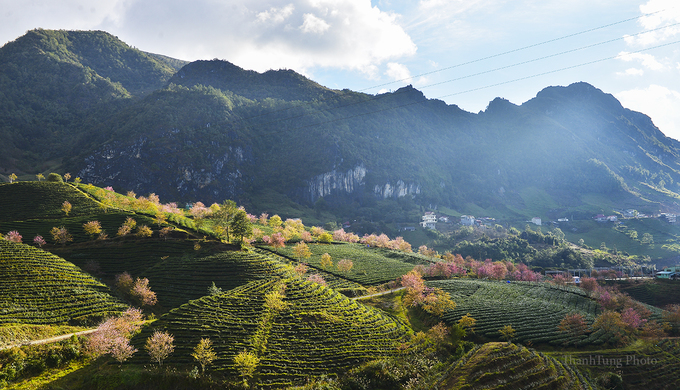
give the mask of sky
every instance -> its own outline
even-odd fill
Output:
[[[216,58],[229,61],[243,68],[262,72],[271,69],[292,69],[329,88],[354,90],[374,94],[395,90],[409,84],[422,91],[428,98],[439,99],[472,112],[484,110],[490,101],[499,96],[519,105],[532,98],[545,87],[585,81],[620,100],[624,107],[647,114],[665,135],[680,140],[680,3],[675,0],[268,0],[35,0],[0,0],[0,46],[35,28],[74,30],[104,30],[141,50],[190,61]]]

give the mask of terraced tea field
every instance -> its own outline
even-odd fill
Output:
[[[154,329],[165,329],[175,337],[175,351],[167,361],[176,364],[195,364],[190,355],[200,338],[211,337],[217,357],[212,369],[236,375],[233,357],[244,349],[255,352],[261,360],[256,371],[257,382],[263,386],[279,386],[301,381],[310,376],[338,373],[359,362],[396,353],[396,345],[412,333],[406,325],[377,310],[353,301],[331,289],[296,278],[282,280],[267,280],[255,281],[217,296],[206,296],[183,305],[161,317],[150,327],[132,340],[138,349]],[[272,312],[265,307],[265,295],[279,288],[283,281],[285,285],[285,297],[282,301],[288,306],[279,312]],[[140,355],[131,361],[139,363],[146,362],[149,358]]]
[[[440,288],[449,293],[458,306],[453,310],[445,313],[444,318],[450,325],[468,313],[478,321],[474,333],[494,339],[501,337],[498,330],[507,325],[511,325],[516,331],[516,336],[513,340],[520,342],[559,344],[566,342],[574,343],[578,345],[601,344],[608,341],[611,335],[598,331],[572,339],[556,330],[565,315],[576,312],[584,316],[590,325],[600,310],[596,301],[588,297],[585,291],[576,287],[562,287],[546,283],[516,282],[509,283],[468,279],[453,279],[451,280],[427,282],[427,286]],[[661,311],[650,307],[658,317]]]
[[[0,222],[11,221],[22,221],[32,219],[45,219],[60,218],[65,215],[61,208],[64,201],[68,201],[73,206],[69,216],[78,216],[98,214],[103,212],[100,203],[68,184],[52,182],[17,182],[9,184],[0,184],[0,207],[3,211],[0,215]]]
[[[614,350],[579,352],[553,352],[549,354],[562,362],[567,362],[582,371],[590,371],[590,376],[594,377],[605,372],[616,372],[620,374],[623,380],[623,388],[632,390],[641,389],[680,389],[680,341],[676,339],[664,339],[655,343],[649,344],[639,349],[632,349],[620,351]]]
[[[430,264],[427,260],[417,255],[379,248],[370,248],[360,244],[341,243],[343,244],[308,244],[309,248],[312,253],[311,257],[302,261],[317,269],[324,270],[321,265],[321,256],[327,252],[332,258],[334,266],[325,270],[330,273],[366,286],[382,284],[398,278],[409,272],[418,264]],[[352,269],[347,273],[339,271],[336,267],[337,262],[342,259],[350,259],[353,263]],[[289,245],[275,251],[293,260],[297,260],[293,251],[293,245]]]
[[[680,304],[680,281],[657,279],[652,280],[646,280],[642,282],[628,282],[616,283],[620,291],[627,293],[633,298],[641,302],[654,306],[662,308],[671,304]]]
[[[472,350],[457,362],[448,373],[447,378],[440,388],[453,389],[486,389],[509,390],[535,388],[546,389],[571,389],[578,390],[593,389],[592,384],[570,365],[559,360],[529,349],[525,347],[507,343],[487,343]]]
[[[327,282],[327,286],[349,296],[362,295],[367,291],[362,285],[332,273],[316,268],[310,268],[307,273],[307,275],[318,274]],[[299,264],[299,262],[278,254],[269,250],[258,248],[253,248],[254,252],[267,256],[277,261],[282,264],[289,264],[293,266]]]
[[[160,305],[169,308],[177,307],[191,300],[197,299],[208,294],[207,290],[214,282],[217,287],[225,291],[244,285],[252,281],[272,278],[283,274],[283,265],[269,257],[257,253],[236,251],[224,251],[213,255],[197,257],[171,257],[158,263],[140,274],[152,281],[153,289],[157,294]]]
[[[98,276],[111,277],[125,271],[136,277],[141,276],[144,271],[160,263],[167,257],[182,257],[187,256],[192,257],[203,254],[211,253],[215,250],[213,246],[204,244],[199,252],[194,249],[195,242],[184,240],[134,239],[128,239],[121,241],[109,241],[101,242],[96,245],[79,246],[67,245],[63,247],[50,248],[54,253],[83,268],[90,262],[96,262],[100,269]]]
[[[103,317],[125,310],[127,306],[110,295],[108,288],[72,264],[52,254],[27,245],[0,240],[0,314],[0,323],[57,324],[70,322],[79,323],[92,323]]]
[[[128,217],[132,217],[137,222],[138,226],[146,225],[154,230],[158,230],[154,224],[152,219],[147,216],[123,212],[112,211],[105,214],[92,214],[85,216],[80,216],[66,217],[62,214],[60,218],[48,219],[37,219],[10,221],[0,223],[0,232],[6,233],[12,230],[18,231],[23,237],[23,242],[29,243],[36,235],[40,235],[50,244],[50,248],[62,246],[59,244],[55,243],[50,232],[53,227],[65,227],[74,240],[68,244],[82,243],[92,241],[96,238],[87,235],[82,225],[90,221],[99,221],[103,231],[107,233],[110,241],[111,239],[121,240],[115,236],[118,229]],[[134,233],[124,239],[129,239],[134,237]]]

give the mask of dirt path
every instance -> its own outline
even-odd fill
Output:
[[[0,350],[9,349],[15,347],[52,343],[64,340],[69,338],[75,335],[84,335],[93,333],[97,331],[96,327],[95,329],[91,329],[62,335],[49,338],[36,340],[26,341],[21,343],[15,344],[10,345],[0,346]]]
[[[381,292],[359,297],[351,298],[354,300],[370,298],[378,296],[385,295],[398,291],[405,289],[405,287],[401,287],[397,288]]]

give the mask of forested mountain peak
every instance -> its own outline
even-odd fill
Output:
[[[646,115],[625,109],[613,96],[585,83],[548,87],[520,106],[498,97],[477,115],[428,97],[411,85],[378,95],[328,89],[291,70],[251,71],[224,60],[185,62],[136,50],[106,32],[34,30],[0,48],[0,96],[4,110],[0,112],[0,174],[48,172],[47,161],[69,157],[57,171],[76,173],[83,181],[142,193],[154,193],[174,201],[218,202],[230,197],[247,204],[257,211],[266,212],[285,202],[316,209],[316,216],[390,221],[407,220],[407,213],[379,210],[377,202],[402,201],[403,210],[439,204],[460,213],[483,214],[523,220],[555,210],[584,217],[604,209],[631,207],[654,211],[665,201],[680,198],[680,145],[662,134]],[[607,203],[583,201],[604,196],[618,201]],[[528,193],[543,197],[538,205]]]
[[[22,66],[30,66],[41,56],[56,62],[67,63],[80,68],[89,69],[98,75],[115,83],[120,83],[131,95],[160,88],[167,79],[174,73],[174,69],[166,63],[160,61],[148,54],[131,47],[114,36],[104,31],[72,31],[35,29],[28,32],[23,36],[14,41],[7,44],[1,50],[0,63],[12,63]]]
[[[286,69],[278,70],[271,70],[261,73],[251,70],[246,70],[227,61],[214,59],[214,60],[201,60],[190,63],[177,72],[168,82],[189,87],[199,85],[209,86],[225,91],[229,91],[247,98],[259,100],[269,98],[291,101],[295,100],[306,101],[330,97],[337,93],[314,82],[294,71]]]
[[[0,107],[6,107],[0,115],[0,158],[4,169],[35,170],[46,161],[60,158],[71,153],[70,149],[90,130],[130,98],[162,87],[174,72],[172,67],[126,44],[110,34],[102,31],[71,31],[35,29],[0,48]]]

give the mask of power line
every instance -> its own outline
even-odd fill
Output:
[[[355,92],[362,92],[373,89],[392,84],[410,80],[416,77],[420,77],[444,71],[494,58],[547,44],[588,33],[635,20],[667,11],[668,9],[661,10],[631,18],[626,19],[600,26],[545,41],[533,44],[515,49],[462,63],[450,66],[440,69],[420,74],[403,79],[389,82],[358,90]],[[282,112],[295,108],[312,104],[309,102],[303,102],[294,106],[280,109],[242,119],[244,121]],[[316,101],[321,102],[330,98],[323,98]],[[298,118],[299,116],[287,118],[290,119]],[[635,36],[649,31],[632,35]],[[342,108],[347,106],[340,106],[336,108]],[[359,104],[360,103],[353,103],[348,105]],[[449,81],[455,81],[455,79]],[[665,26],[665,28],[670,26]],[[497,69],[501,70],[502,68]]]
[[[562,40],[613,26],[645,17],[666,11],[668,9],[664,9],[658,11],[623,20],[571,34],[534,44],[492,55],[478,59],[450,66],[440,69],[420,74],[406,78],[358,90],[358,92],[361,92],[380,87],[413,79],[413,78],[420,77],[440,72],[475,63],[509,54],[532,48]]]
[[[680,22],[641,32],[624,37],[620,37],[601,42],[580,47],[512,64],[480,72],[459,77],[419,87],[419,89],[427,88],[482,75],[523,65],[590,48],[625,39],[627,37],[633,37],[679,25]],[[328,112],[356,105],[378,100],[384,98],[391,97],[403,92],[397,92],[390,94],[384,94],[373,96],[365,100],[360,100],[341,105],[328,108],[321,111]],[[279,122],[296,119],[311,115],[311,113],[304,113],[286,118],[278,118],[258,125],[262,126]],[[244,121],[267,115],[271,113],[281,112],[309,104],[307,101],[306,103],[278,110],[252,117],[241,119]],[[502,85],[508,82],[504,82],[490,86],[469,90],[468,92],[489,88],[493,86]],[[584,63],[584,65],[598,62],[618,57],[614,56],[588,63]],[[666,45],[663,45],[641,50],[642,51],[664,46]],[[445,95],[441,97],[447,97],[459,94],[457,93],[452,95]],[[553,73],[560,70],[548,72]],[[580,65],[575,67],[584,66]],[[531,78],[532,76],[526,77]]]
[[[636,36],[664,29],[675,26],[680,25],[680,22],[653,29],[622,37],[620,37],[597,43],[588,45],[549,55],[500,67],[485,71],[439,82],[419,87],[421,89],[439,85],[447,83],[477,76],[522,65],[570,53],[590,48]]]
[[[525,80],[538,77],[563,71],[590,65],[597,63],[619,58],[632,54],[635,54],[647,51],[680,43],[680,40],[671,42],[643,49],[614,56],[607,57],[591,61],[540,73],[488,85],[481,87],[471,89],[440,96],[432,99],[440,99],[472,92],[480,90]],[[432,100],[426,98],[423,100],[417,101],[373,111],[349,116],[313,124],[302,126],[287,130],[292,131],[306,128],[319,126],[344,120],[352,119],[364,116],[419,104]]]

